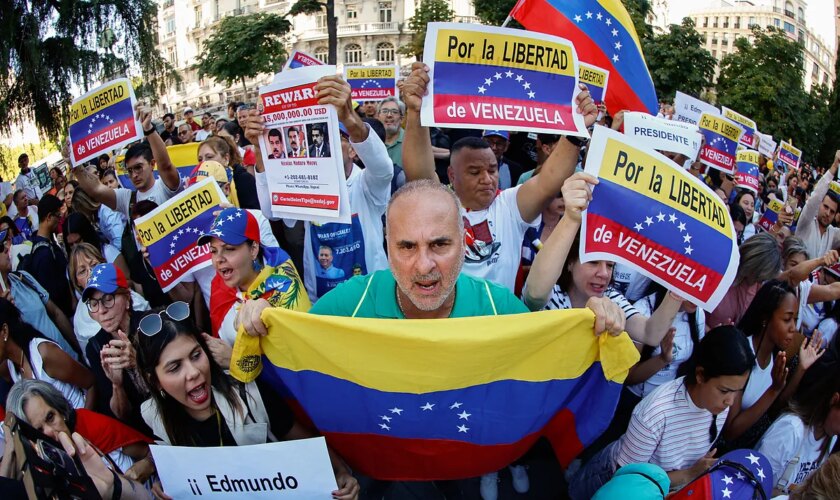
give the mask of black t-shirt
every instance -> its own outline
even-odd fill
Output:
[[[134,282],[140,284],[143,290],[143,296],[149,303],[152,308],[168,305],[172,302],[168,295],[162,291],[153,271],[150,266],[145,260],[142,254],[135,252],[128,261],[131,277]]]
[[[33,253],[31,257],[31,266],[27,269],[44,289],[49,293],[50,298],[64,313],[68,318],[72,318],[74,314],[72,303],[70,287],[67,275],[68,262],[62,249],[52,241],[39,235],[35,235],[32,240],[34,249],[38,242],[44,242],[48,244],[39,246]]]
[[[242,165],[235,165],[233,168],[233,181],[235,185],[237,197],[239,202],[239,207],[243,209],[254,209],[259,210],[260,208],[255,179]]]
[[[217,411],[212,416],[203,421],[199,421],[187,416],[190,423],[189,427],[192,440],[192,446],[199,447],[238,446],[225,421]],[[218,427],[221,423],[221,429]]]

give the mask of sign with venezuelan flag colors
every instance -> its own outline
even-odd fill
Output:
[[[598,104],[605,102],[607,91],[607,87],[609,79],[609,71],[583,62],[579,62],[579,82],[586,85],[594,102]]]
[[[745,150],[738,151],[736,158],[737,171],[735,175],[736,188],[745,188],[757,194],[759,186],[759,169],[760,155],[757,151],[743,149]]]
[[[797,206],[794,210],[794,207],[774,198],[771,198],[767,206],[767,208],[758,222],[758,226],[768,232],[774,224],[778,221],[779,214],[784,210],[788,213],[793,213],[794,215],[792,224],[790,226],[791,232],[795,231],[798,220],[801,213],[801,208]],[[795,206],[795,198],[794,201]]]
[[[425,56],[429,71],[428,95],[422,100],[421,119],[423,126],[537,132],[588,137],[583,117],[576,112],[575,98],[580,91],[577,85],[579,68],[574,46],[562,38],[519,30],[455,23],[429,23],[425,43]]]
[[[396,80],[398,74],[396,66],[385,66],[381,67],[345,67],[345,80],[351,85],[351,95],[352,99],[362,101],[380,101],[388,97],[396,97],[397,93]]]
[[[695,160],[701,146],[702,138],[696,125],[658,118],[643,112],[624,112],[624,133],[629,137],[635,138],[651,149],[681,154],[691,160]]]
[[[211,257],[208,245],[197,246],[196,242],[201,234],[209,229],[214,219],[213,212],[220,210],[220,204],[227,201],[214,179],[208,178],[190,187],[162,204],[152,212],[135,220],[135,224],[140,237],[141,244],[147,248],[149,259],[162,290],[166,292],[180,282],[191,271],[203,268],[211,265]]]
[[[261,380],[289,395],[293,407],[301,408],[332,448],[355,470],[379,480],[439,480],[472,477],[499,470],[523,455],[541,437],[548,438],[563,468],[607,428],[615,409],[624,378],[639,356],[627,334],[594,336],[594,315],[589,309],[559,310],[523,314],[424,320],[323,316],[270,307],[261,314],[269,334],[258,339],[263,353]],[[249,361],[234,355],[232,367]]]
[[[134,108],[136,104],[135,94],[129,80],[124,77],[107,83],[74,100],[71,106],[69,132],[71,146],[70,151],[71,162],[74,167],[98,156],[105,152],[113,150],[129,143],[143,138],[142,127],[135,119]]]
[[[307,66],[313,66],[321,65],[325,64],[315,57],[298,50],[294,50],[286,62],[283,69],[294,69]]]
[[[753,120],[730,109],[722,106],[721,109],[721,115],[726,118],[738,124],[744,131],[739,140],[739,143],[751,149],[758,150],[760,138],[757,132],[756,124]]]
[[[596,127],[588,152],[585,171],[599,178],[599,184],[594,187],[590,204],[583,217],[580,253],[582,262],[597,260],[616,261],[630,266],[708,311],[716,307],[733,281],[738,268],[738,250],[735,232],[727,207],[711,189],[684,169],[661,154],[650,151],[637,141],[604,127]]]
[[[802,153],[800,149],[794,147],[793,145],[786,141],[782,140],[779,149],[777,159],[787,167],[798,169]]]
[[[722,171],[733,176],[736,169],[736,160],[737,146],[743,130],[739,125],[725,118],[708,113],[703,113],[698,124],[701,133],[705,139],[705,143],[700,152],[699,158],[701,162],[708,166]]]

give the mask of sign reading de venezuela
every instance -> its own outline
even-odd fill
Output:
[[[735,232],[727,209],[719,197],[699,180],[661,154],[648,150],[637,141],[604,127],[596,127],[589,149],[585,171],[599,178],[599,184],[594,187],[592,200],[583,218],[580,261],[605,260],[617,261],[628,265],[707,310],[713,310],[724,296],[737,273],[738,251]]]
[[[133,89],[128,79],[122,78],[107,83],[74,100],[71,106],[69,132],[71,147],[70,151],[71,163],[75,166],[94,158],[106,151],[113,150],[143,137],[141,126],[135,119],[134,112],[136,101]]]
[[[794,169],[798,169],[802,151],[788,142],[783,140],[780,145],[778,155],[778,161],[782,162],[786,166]]]
[[[759,169],[760,155],[758,152],[750,150],[742,150],[737,152],[737,171],[735,175],[736,187],[749,189],[754,193],[758,193],[759,183]]]
[[[574,46],[565,39],[528,31],[453,23],[429,23],[425,43],[425,49],[430,79],[427,96],[423,98],[421,113],[422,124],[454,128],[493,129],[516,130],[588,137],[582,116],[575,111],[574,99],[578,92],[578,62]]]
[[[345,80],[351,85],[351,96],[353,100],[376,101],[382,100],[388,97],[395,97],[397,94],[396,82],[397,70],[396,66],[387,66],[383,67],[345,67]]]
[[[730,109],[725,107],[721,107],[721,115],[739,124],[744,131],[738,142],[750,149],[758,150],[760,137],[757,133],[757,129],[755,121]]]
[[[149,259],[162,290],[166,292],[181,281],[189,271],[196,270],[211,265],[209,245],[197,246],[196,242],[201,234],[209,229],[214,219],[213,212],[220,210],[220,203],[227,201],[214,179],[205,179],[165,202],[153,211],[135,221],[141,244],[147,248]]]
[[[701,116],[698,126],[705,139],[705,143],[700,152],[700,161],[708,166],[731,174],[735,174],[737,145],[744,130],[737,124],[723,117],[704,112]]]

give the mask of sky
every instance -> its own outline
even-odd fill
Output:
[[[806,23],[811,30],[816,33],[824,39],[830,48],[834,48],[835,32],[834,18],[835,20],[833,0],[807,0]],[[679,23],[681,19],[693,11],[700,10],[706,5],[719,3],[712,1],[704,1],[668,0],[669,10],[668,17],[670,23]]]

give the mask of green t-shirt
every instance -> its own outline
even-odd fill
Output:
[[[525,172],[521,174],[518,180],[517,185],[521,185],[523,184],[532,177],[536,169],[532,169],[532,170]]]
[[[365,276],[356,276],[344,282],[320,298],[309,312],[314,314],[338,316],[354,316],[366,318],[403,319],[404,316],[398,305],[396,297],[396,282],[390,270],[381,270]],[[450,318],[525,313],[529,312],[525,305],[506,288],[488,281],[475,278],[462,273],[458,278],[455,289],[455,301]]]

